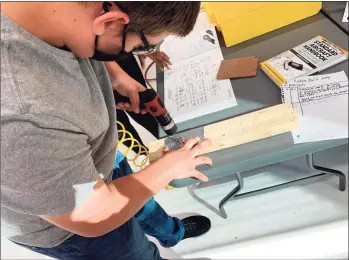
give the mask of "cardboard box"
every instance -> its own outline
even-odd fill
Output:
[[[204,2],[203,5],[210,20],[222,33],[226,46],[229,47],[256,37],[293,23],[317,14],[321,10],[322,2]]]

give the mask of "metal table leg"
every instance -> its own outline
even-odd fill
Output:
[[[210,204],[206,201],[199,197],[195,192],[195,190],[200,188],[201,184],[202,183],[200,183],[196,185],[188,186],[187,189],[189,193],[193,198],[206,207],[210,210],[217,214],[219,216],[225,219],[227,219],[227,215],[225,210],[224,207],[227,202],[237,196],[237,195],[242,189],[244,185],[243,180],[240,174],[241,173],[235,173],[236,179],[237,177],[238,184],[230,193],[223,198],[219,204],[219,209],[218,209],[214,206]]]
[[[345,174],[337,170],[332,169],[314,165],[313,160],[313,153],[309,154],[307,154],[306,157],[308,165],[313,171],[320,172],[332,175],[339,177],[339,190],[341,191],[345,191],[346,189],[346,178]]]
[[[220,201],[218,209],[202,199],[196,195],[195,190],[200,188],[201,184],[190,186],[187,188],[190,195],[196,200],[221,217],[227,219],[227,215],[224,207],[228,201],[240,199],[267,193],[273,191],[280,190],[288,187],[292,187],[298,185],[304,185],[311,181],[312,183],[325,177],[329,177],[333,175],[339,177],[339,191],[346,191],[346,176],[342,172],[332,169],[314,165],[313,160],[313,153],[306,155],[308,166],[314,171],[319,173],[317,174],[305,177],[284,183],[263,188],[256,190],[243,193],[240,193],[244,186],[244,182],[239,172],[235,174],[238,184],[233,190]]]
[[[241,173],[236,173],[235,175],[237,179],[238,183],[238,185],[227,195],[223,198],[219,204],[219,209],[222,214],[222,217],[225,219],[227,219],[227,215],[225,210],[224,207],[227,202],[231,200],[243,189],[244,183],[242,178],[240,174]]]

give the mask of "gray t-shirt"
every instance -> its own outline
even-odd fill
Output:
[[[36,247],[53,247],[60,244],[72,234],[41,219],[38,215],[60,215],[69,213],[88,198],[98,177],[102,176],[106,182],[110,182],[117,144],[115,103],[111,86],[104,64],[100,62],[79,58],[69,52],[52,47],[29,33],[1,13],[1,230],[1,234],[16,242]]]

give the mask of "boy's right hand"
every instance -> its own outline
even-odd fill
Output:
[[[196,137],[187,140],[183,147],[177,150],[172,151],[164,150],[164,155],[161,159],[157,160],[154,164],[163,169],[163,173],[169,174],[170,180],[176,179],[195,178],[200,180],[204,182],[208,182],[208,177],[203,174],[195,169],[196,166],[206,164],[212,166],[212,161],[209,157],[205,156],[197,156],[201,154],[204,154],[207,148],[211,146],[211,143],[209,139],[205,139],[201,143],[200,138]]]

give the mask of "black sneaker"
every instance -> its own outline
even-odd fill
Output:
[[[184,236],[183,239],[198,237],[206,233],[210,230],[211,226],[211,221],[207,217],[201,216],[193,216],[182,219],[182,223],[184,224],[185,230]]]

